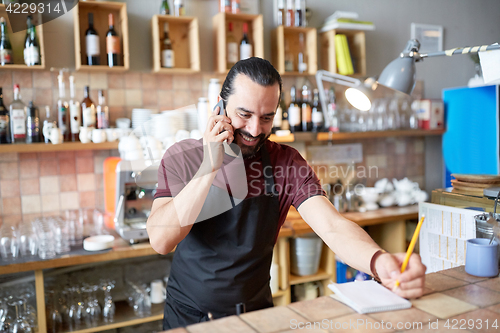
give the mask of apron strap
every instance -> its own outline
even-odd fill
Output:
[[[273,172],[272,166],[270,161],[270,157],[266,147],[265,143],[261,152],[263,172],[266,195],[269,196],[273,197],[274,196],[278,196],[277,190],[276,190],[274,181]]]

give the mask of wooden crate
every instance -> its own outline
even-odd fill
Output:
[[[8,16],[6,10],[6,6],[0,3],[0,16],[6,19],[9,39],[12,47],[14,64],[0,66],[0,70],[3,69],[16,69],[41,70],[45,69],[46,64],[44,44],[43,29],[43,24],[36,26],[37,37],[39,44],[39,49],[41,61],[41,65],[31,66],[25,65],[24,60],[24,45],[26,34],[26,30],[21,31],[19,32],[13,33]],[[35,23],[41,21],[41,15],[32,14]]]
[[[273,64],[281,75],[315,75],[317,71],[317,32],[315,28],[305,27],[290,27],[280,26],[273,30],[271,37]],[[298,55],[300,50],[299,37],[300,33],[304,34],[304,49],[306,53],[308,67],[306,72],[298,73]],[[294,60],[294,71],[285,71],[285,41],[288,43],[289,51],[292,55]]]
[[[348,41],[349,49],[355,70],[355,73],[351,76],[357,76],[362,77],[366,76],[366,56],[365,31],[338,29],[320,33],[321,68],[333,73],[338,73],[335,49],[335,34],[342,34],[346,35]]]
[[[226,34],[228,30],[229,22],[233,22],[233,35],[238,42],[243,38],[243,23],[248,23],[248,36],[253,47],[253,56],[257,57],[264,58],[263,25],[263,19],[262,15],[237,14],[225,13],[219,13],[212,18],[214,32],[215,48],[215,71],[219,73],[227,73]]]
[[[188,73],[200,71],[200,56],[198,19],[195,17],[177,17],[169,15],[154,15],[151,21],[152,25],[153,66],[153,72],[158,73]],[[163,37],[163,26],[165,22],[169,22],[169,36],[171,40],[173,49],[175,56],[175,68],[165,68],[161,67],[161,41]]]
[[[127,10],[126,3],[114,2],[84,2],[80,1],[73,9],[74,17],[75,49],[75,70],[98,71],[124,71],[129,69],[129,40]],[[114,13],[115,23],[114,28],[121,40],[122,55],[121,60],[121,66],[110,67],[107,65],[106,42],[106,34],[108,30],[108,14]],[[88,27],[88,15],[91,11],[94,15],[94,28],[98,33],[100,40],[100,65],[91,66],[87,65],[86,56],[85,33]]]

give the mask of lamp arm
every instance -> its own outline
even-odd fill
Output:
[[[435,52],[431,53],[405,52],[401,53],[401,57],[410,57],[418,59],[419,58],[423,58],[443,56],[451,56],[461,54],[473,54],[485,51],[496,50],[500,49],[500,45],[496,43],[495,44],[485,45],[470,47],[463,47],[455,48],[443,51]]]

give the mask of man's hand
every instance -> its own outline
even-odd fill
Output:
[[[228,144],[232,143],[234,139],[234,130],[230,123],[231,123],[231,119],[224,115],[218,115],[220,109],[218,106],[214,111],[212,116],[208,119],[206,132],[203,134],[204,156],[203,164],[209,168],[211,172],[218,170],[223,162],[224,152],[222,143],[226,140]]]
[[[417,254],[412,254],[405,272],[400,273],[402,264],[407,253],[395,253],[397,254],[384,253],[377,258],[375,264],[376,271],[383,285],[400,296],[408,299],[417,298],[423,295],[424,289],[425,276],[426,266],[422,264],[420,256]],[[396,280],[399,280],[400,286],[395,289],[395,284]]]

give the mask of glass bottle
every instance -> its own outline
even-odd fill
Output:
[[[293,5],[293,0],[287,0],[286,13],[286,26],[290,27],[293,26],[294,26],[294,15],[295,17]]]
[[[36,37],[36,32],[35,27],[32,23],[32,17],[28,14],[27,21],[27,25],[26,36],[24,46],[24,61],[27,66],[40,65],[40,61],[39,48],[38,43]]]
[[[183,16],[185,15],[185,11],[184,2],[183,0],[174,0],[174,15],[177,16]]]
[[[296,94],[297,92],[295,86],[292,86],[290,91],[291,101],[288,110],[288,115],[290,131],[292,132],[296,132],[301,131],[301,109],[299,106]]]
[[[278,0],[278,4],[277,5],[278,9],[277,14],[277,24],[278,26],[285,25],[286,16],[285,11],[285,0]]]
[[[12,64],[13,63],[12,54],[12,47],[8,36],[7,27],[6,21],[4,17],[0,17],[0,65]]]
[[[308,86],[304,84],[302,91],[301,116],[302,114],[302,131],[307,132],[311,131],[312,129],[312,115],[311,96],[311,92]]]
[[[231,0],[220,0],[220,12],[225,12],[230,13],[231,11]]]
[[[231,0],[231,12],[234,14],[239,14],[241,11],[241,7],[240,0]]]
[[[12,143],[25,143],[26,139],[26,105],[22,102],[20,92],[20,88],[19,84],[14,84],[14,101],[10,104],[11,126],[11,137]]]
[[[226,38],[227,44],[227,69],[230,69],[238,60],[238,45],[234,36],[233,31],[233,22],[229,22],[228,25],[228,33]]]
[[[108,23],[109,27],[108,31],[106,35],[106,43],[107,61],[109,67],[120,66],[121,48],[120,42],[120,38],[114,28],[114,16],[111,12],[108,16]]]
[[[290,52],[289,43],[289,39],[287,38],[286,37],[284,41],[285,47],[285,71],[288,72],[293,72],[294,70],[294,57],[292,53]]]
[[[282,115],[281,129],[284,130],[290,130],[289,122],[288,109],[286,106],[285,100],[284,98],[284,94],[282,91],[280,102],[280,106],[282,109],[283,110]]]
[[[318,89],[314,89],[313,93],[314,97],[313,99],[312,116],[312,130],[315,132],[319,132],[323,130],[324,124],[324,118],[321,105],[319,98],[319,93]]]
[[[281,130],[282,122],[283,118],[283,110],[281,100],[283,97],[283,92],[281,95],[280,102],[277,108],[274,116],[273,121],[272,133],[276,133],[276,131]]]
[[[240,60],[243,60],[252,57],[253,55],[252,45],[248,37],[248,23],[246,22],[244,23],[243,24],[243,36],[241,41],[240,42]]]
[[[328,115],[330,123],[329,126],[328,130],[332,132],[339,132],[339,119],[336,102],[336,98],[335,91],[333,87],[330,87],[330,88],[327,93],[328,99]]]
[[[76,142],[80,141],[79,136],[80,126],[81,128],[82,116],[80,107],[80,103],[75,99],[75,92],[74,77],[72,74],[69,78],[70,86],[70,92],[69,111],[70,121],[71,141]]]
[[[172,50],[172,45],[171,40],[169,36],[169,23],[165,21],[164,26],[164,36],[162,40],[161,50],[162,58],[162,67],[167,68],[173,68],[175,65],[175,56],[173,48]]]
[[[85,127],[91,127],[95,128],[96,126],[96,108],[94,103],[90,98],[90,91],[89,86],[86,86],[84,90],[84,98],[80,104],[81,104],[82,116],[82,126]]]
[[[99,90],[98,95],[97,116],[97,128],[100,129],[104,129],[109,128],[109,109],[105,102],[105,98],[103,94],[103,90]]]
[[[88,29],[86,30],[85,37],[86,52],[87,60],[87,65],[91,66],[94,65],[100,65],[100,47],[99,36],[94,27],[94,20],[93,13],[88,13]]]
[[[55,112],[51,112],[50,106],[46,106],[45,109],[45,113],[43,123],[42,134],[45,143],[49,143],[50,142],[48,138],[43,135],[44,132],[48,129],[57,127],[57,117]]]
[[[306,0],[299,0],[301,1],[302,19],[302,27],[306,27],[307,25],[307,15]]]
[[[41,142],[40,123],[39,112],[38,108],[33,105],[33,101],[30,101],[29,105],[27,109],[27,118],[26,125],[27,129],[26,138],[26,143],[30,143]]]
[[[68,112],[68,103],[65,99],[65,87],[63,79],[63,74],[61,70],[58,76],[59,98],[57,102],[58,122],[58,126],[62,133],[64,141],[70,141],[71,137],[70,128],[70,124]]]
[[[160,15],[170,15],[170,10],[168,2],[168,0],[162,0],[162,2],[160,8]]]
[[[10,122],[10,115],[9,111],[5,106],[3,102],[3,90],[1,86],[0,89],[0,144],[2,144],[11,143]]]
[[[307,58],[305,45],[304,40],[304,34],[300,32],[299,37],[299,45],[298,62],[298,66],[297,68],[300,74],[307,71]]]
[[[295,0],[294,22],[294,26],[299,27],[301,27],[304,16],[303,9],[302,11],[301,4],[301,0]]]

